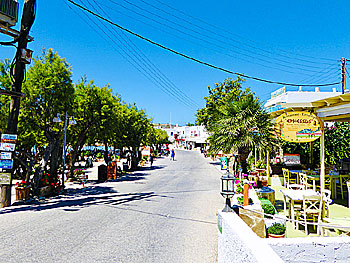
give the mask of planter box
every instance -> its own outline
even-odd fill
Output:
[[[30,187],[20,187],[16,188],[16,200],[20,201],[24,201],[29,199],[30,191]]]

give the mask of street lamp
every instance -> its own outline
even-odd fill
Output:
[[[63,162],[62,173],[62,188],[64,189],[65,170],[65,165],[66,147],[66,143],[67,125],[67,121],[69,117],[73,117],[72,118],[69,122],[70,125],[74,125],[77,124],[73,116],[68,116],[67,111],[65,113],[64,131],[64,139],[63,154],[62,158]],[[58,113],[56,117],[54,117],[53,122],[61,122],[61,120],[59,116],[59,114]]]
[[[231,197],[235,194],[234,189],[234,182],[235,178],[233,176],[231,177],[229,172],[227,168],[227,172],[221,178],[221,194],[225,199],[226,197],[226,201],[225,208],[221,211],[226,212],[231,212],[233,211],[231,207]]]

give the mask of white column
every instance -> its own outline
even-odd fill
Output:
[[[325,188],[325,183],[324,185],[325,177],[325,137],[324,132],[323,130],[320,140],[320,161],[321,165],[320,168],[320,180],[321,192],[323,192]],[[323,127],[323,122],[321,119],[321,124]]]

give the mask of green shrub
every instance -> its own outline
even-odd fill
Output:
[[[97,152],[96,157],[97,158],[102,158],[102,153],[101,152]]]
[[[263,209],[265,214],[273,215],[276,214],[276,210],[274,206],[270,203],[265,203],[261,205],[262,209]],[[264,215],[266,216],[264,217],[270,217],[268,216]]]
[[[283,225],[279,223],[276,223],[274,224],[267,229],[267,231],[269,234],[280,235],[284,234],[286,231],[286,226]]]

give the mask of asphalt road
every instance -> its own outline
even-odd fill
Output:
[[[165,158],[155,160],[153,169],[146,168],[116,182],[92,184],[85,188],[69,189],[66,195],[49,199],[32,205],[10,207],[0,210],[0,262],[191,262],[217,262],[217,223],[216,214],[218,209],[223,207],[224,202],[219,193],[220,187],[220,173],[203,158],[198,152],[177,150],[176,161]]]

